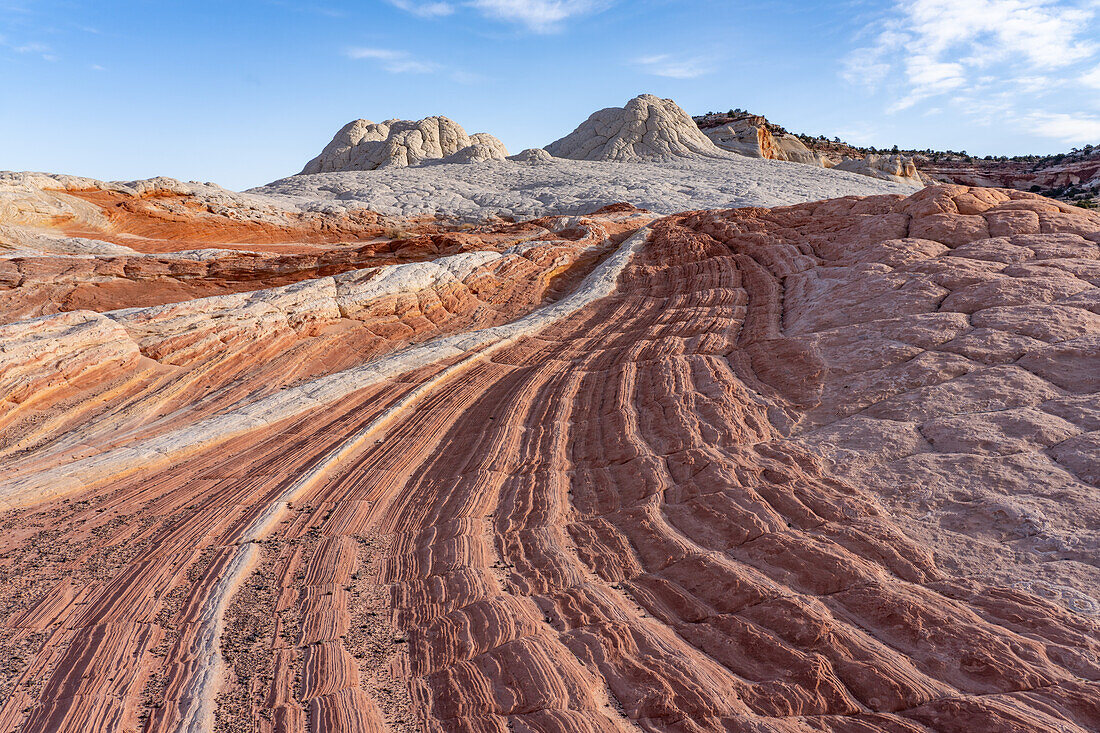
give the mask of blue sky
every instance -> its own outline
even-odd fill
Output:
[[[692,114],[741,107],[765,115],[792,131],[832,135],[867,145],[964,149],[981,155],[1057,152],[1100,139],[1100,0],[920,0],[840,3],[636,0],[384,0],[369,2],[274,0],[148,0],[77,2],[63,0],[0,0],[0,169],[60,171],[110,180],[164,175],[243,188],[297,172],[346,121],[448,115],[471,132],[491,132],[513,151],[548,143],[568,132],[597,108],[618,106],[642,91],[673,98]]]

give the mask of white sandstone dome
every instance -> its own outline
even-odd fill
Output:
[[[634,98],[622,108],[608,108],[596,112],[569,135],[547,146],[546,150],[555,157],[582,160],[627,162],[634,161],[669,161],[674,159],[703,157],[724,158],[730,155],[719,149],[698,127],[692,118],[672,100],[646,94]]]
[[[470,135],[457,123],[445,117],[435,116],[416,121],[394,120],[376,123],[364,119],[356,120],[344,126],[318,156],[306,165],[301,174],[309,174],[342,171],[360,171],[384,168],[414,166],[426,161],[448,158],[472,146],[477,146],[477,150],[469,152],[452,162],[467,162],[505,158],[508,152],[498,139],[485,133]]]

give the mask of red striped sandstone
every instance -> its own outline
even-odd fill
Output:
[[[651,240],[624,268],[614,291],[570,313],[564,299],[534,333],[512,334],[489,355],[479,339],[405,373],[378,373],[353,392],[313,396],[316,406],[127,477],[9,511],[0,520],[0,643],[8,659],[0,673],[0,728],[179,731],[208,711],[220,730],[471,730],[1088,731],[1100,728],[1100,632],[1095,595],[1100,505],[1093,448],[1100,420],[1096,375],[1100,218],[1025,193],[937,186],[910,197],[847,198],[783,208],[687,213],[656,222]],[[119,364],[145,351],[204,363],[182,337],[210,325],[179,305],[171,317],[85,316]],[[293,383],[280,375],[302,355],[281,345],[291,357],[233,357],[245,384],[222,409]],[[56,439],[96,428],[104,445],[132,446],[149,436],[90,410],[74,416]],[[524,265],[515,277],[496,276],[505,297],[498,324],[538,306]],[[334,369],[304,367],[301,383],[390,354],[410,339],[392,333]],[[419,337],[445,339],[495,321],[454,317]],[[49,449],[21,457],[23,476],[49,481]],[[176,397],[189,425],[208,412],[186,388]],[[79,403],[117,398],[93,387]],[[14,359],[30,375],[56,368]],[[144,341],[130,330],[166,323]],[[292,288],[281,314],[300,307]],[[562,238],[547,253],[574,249]]]

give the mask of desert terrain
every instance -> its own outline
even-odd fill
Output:
[[[781,136],[697,123],[672,101],[646,95],[597,112],[548,146],[511,155],[493,135],[468,132],[450,118],[349,122],[301,172],[244,192],[164,178],[114,183],[55,173],[0,172],[0,731],[303,732],[341,731],[1026,732],[1089,733],[1100,720],[1100,213],[1024,190],[938,182],[900,156],[830,166]]]

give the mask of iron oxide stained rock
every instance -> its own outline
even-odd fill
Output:
[[[1084,733],[1100,728],[1100,490],[1097,479],[1100,217],[1024,192],[937,185],[911,195],[852,196],[782,207],[689,212],[659,219],[630,208],[385,241],[393,261],[370,272],[319,273],[289,284],[111,311],[82,308],[0,325],[2,498],[23,497],[0,517],[0,650],[0,730],[285,730],[838,731],[1017,730]],[[71,277],[110,280],[115,254],[83,254]],[[78,465],[101,480],[61,485],[58,469]],[[436,348],[437,359],[404,362],[411,350]]]

